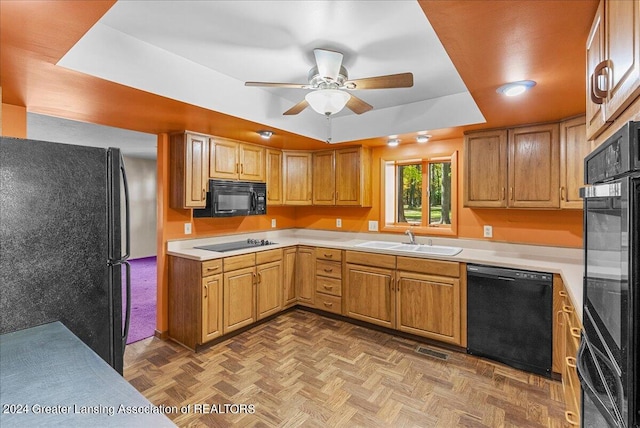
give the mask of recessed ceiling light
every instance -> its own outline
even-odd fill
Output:
[[[431,137],[431,135],[427,135],[429,134],[425,135],[419,135],[416,137],[416,141],[419,143],[424,143],[428,142]]]
[[[399,145],[400,140],[396,138],[394,139],[389,139],[387,143],[388,145],[389,146],[394,147]]]
[[[264,139],[270,139],[273,134],[273,131],[265,130],[261,130],[256,132]]]
[[[535,86],[537,82],[530,80],[524,80],[522,81],[512,82],[504,85],[498,88],[497,91],[499,93],[510,97],[519,95],[525,92]]]

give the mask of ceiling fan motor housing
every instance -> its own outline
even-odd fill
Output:
[[[346,69],[341,65],[339,73],[335,80],[320,75],[317,66],[315,66],[309,70],[308,77],[309,85],[314,89],[336,89],[342,87],[348,79],[348,73]]]

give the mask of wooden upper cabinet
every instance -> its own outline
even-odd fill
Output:
[[[312,205],[312,153],[300,151],[283,151],[283,203],[286,205]]]
[[[336,180],[335,173],[335,150],[314,152],[312,156],[313,160],[313,195],[312,200],[314,205],[335,205],[336,200],[335,195]]]
[[[371,206],[371,154],[370,149],[362,147],[351,147],[342,149],[323,151],[313,153],[313,205],[364,206]]]
[[[206,195],[208,183],[209,154],[209,137],[193,133],[188,133],[171,134],[170,139],[171,163],[171,190],[170,203],[173,208],[204,208],[206,203]]]
[[[266,149],[266,174],[267,196],[267,205],[282,205],[283,201],[282,188],[283,183],[282,174],[282,151],[274,149]]]
[[[583,201],[579,195],[579,189],[584,186],[584,159],[590,151],[590,146],[586,137],[586,126],[585,117],[583,116],[561,122],[560,127],[560,202],[561,208],[568,209],[583,209]]]
[[[464,207],[507,207],[506,197],[507,175],[507,129],[497,130],[477,132],[465,136],[464,145]]]
[[[509,161],[508,165],[509,199],[508,206],[518,208],[559,208],[559,128],[558,124],[546,124],[527,127],[517,128],[509,130]]]
[[[335,175],[336,205],[371,206],[371,154],[370,149],[362,147],[336,149],[335,158]]]
[[[601,0],[587,43],[587,118],[589,122],[587,137],[590,139],[596,136],[629,106],[640,93],[640,0]],[[596,109],[594,105],[600,104],[603,120],[592,123]]]
[[[212,178],[236,180],[265,181],[265,151],[264,147],[246,144],[231,140],[216,137],[210,139],[209,170],[209,177]]]

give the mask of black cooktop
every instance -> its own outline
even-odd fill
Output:
[[[238,250],[256,247],[264,246],[276,244],[277,243],[268,240],[246,239],[248,240],[229,242],[225,243],[215,244],[204,246],[198,246],[194,248],[218,252],[225,252]]]

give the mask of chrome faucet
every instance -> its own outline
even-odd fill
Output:
[[[417,242],[415,240],[415,236],[411,229],[407,229],[405,232],[405,234],[409,236],[409,244],[416,245],[417,245]]]

